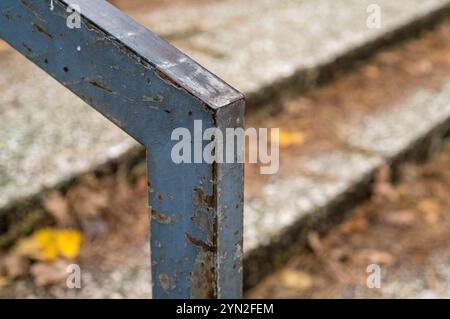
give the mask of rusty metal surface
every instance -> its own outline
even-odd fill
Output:
[[[243,96],[166,42],[160,39],[105,1],[73,0],[2,0],[0,4],[0,37],[105,116],[146,147],[148,155],[149,201],[152,208],[150,233],[153,287],[153,298],[239,298],[242,292],[242,272],[241,268],[242,240],[243,165],[236,163],[188,163],[176,164],[171,158],[171,149],[174,143],[171,139],[172,130],[180,127],[188,129],[194,136],[194,120],[201,120],[204,128],[215,127],[222,129],[243,126]],[[78,5],[81,10],[81,28],[69,29],[67,25],[68,5]]]

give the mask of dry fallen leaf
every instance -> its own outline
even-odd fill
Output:
[[[101,215],[101,211],[106,208],[107,208],[110,202],[107,189],[104,189],[98,185],[95,187],[89,187],[85,185],[81,184],[78,187],[74,188],[68,192],[67,197],[71,208],[74,214],[77,216],[78,220],[83,220],[87,218],[97,218]],[[96,181],[91,181],[93,184]]]
[[[10,279],[5,276],[0,276],[0,288],[7,286],[10,282]]]
[[[322,245],[320,237],[318,233],[313,231],[312,231],[308,233],[307,238],[308,244],[313,251],[314,253],[319,254],[322,252]]]
[[[52,261],[59,257],[63,257],[67,259],[73,259],[77,257],[79,253],[81,241],[81,235],[78,231],[72,230],[59,230],[51,228],[44,228],[37,231],[27,238],[20,240],[17,245],[13,249],[14,253],[21,256],[26,256],[32,259],[42,261]]]
[[[73,259],[77,257],[79,253],[80,245],[81,241],[81,237],[80,233],[74,230],[62,230],[55,233],[58,251],[61,256],[67,259]]]
[[[12,249],[12,252],[15,254],[28,257],[32,259],[38,259],[40,254],[40,247],[38,243],[31,237],[26,238],[20,239]]]
[[[369,264],[378,264],[388,266],[392,265],[395,261],[395,257],[391,254],[388,252],[375,250],[373,249],[366,249],[356,253],[354,257],[358,261],[368,265]]]
[[[366,216],[362,215],[358,215],[360,216],[355,216],[344,222],[339,228],[339,233],[344,234],[349,234],[363,231],[367,229],[369,225],[369,221],[368,221]]]
[[[32,236],[34,240],[39,244],[40,250],[39,259],[45,261],[51,261],[56,259],[58,255],[58,250],[54,230],[50,228],[45,228],[35,232]]]
[[[30,262],[25,256],[19,255],[12,253],[2,257],[0,261],[0,268],[3,268],[4,273],[8,279],[14,279],[22,277],[26,275],[28,271]]]
[[[59,192],[54,192],[50,194],[43,200],[43,204],[46,210],[55,218],[59,225],[64,226],[68,226],[73,224],[73,221],[69,213],[69,209],[67,201]]]
[[[279,134],[279,145],[283,147],[287,147],[292,145],[296,145],[303,144],[305,141],[305,134],[301,132],[290,132],[280,129]]]
[[[370,65],[365,68],[364,72],[369,78],[374,79],[379,78],[380,74],[380,71],[378,67],[374,65]]]
[[[392,225],[395,226],[401,226],[399,227],[405,226],[409,226],[415,223],[415,216],[414,212],[408,210],[404,210],[402,211],[397,211],[388,213],[384,218],[387,223]]]
[[[69,262],[62,260],[57,260],[51,263],[39,262],[32,265],[31,269],[31,273],[33,277],[34,281],[37,286],[44,286],[56,284],[63,282],[67,277],[68,273],[67,268],[70,264]]]
[[[410,194],[411,190],[410,189],[407,185],[402,184],[397,186],[395,187],[397,188],[395,188],[398,194],[402,196],[408,196],[406,195]]]
[[[308,273],[300,271],[295,270],[291,270],[287,269],[289,270],[283,270],[279,275],[280,283],[287,288],[304,290],[309,288],[312,287],[313,283],[313,279],[312,278]]]
[[[435,225],[439,223],[440,218],[442,211],[442,206],[436,201],[432,199],[426,199],[419,202],[418,209],[424,214],[424,218],[427,223],[431,225]]]
[[[373,189],[375,196],[382,200],[386,199],[391,201],[395,201],[399,195],[396,191],[391,182],[391,171],[389,165],[384,165],[380,167],[375,175],[375,179]]]

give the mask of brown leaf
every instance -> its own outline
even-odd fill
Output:
[[[69,209],[67,201],[59,192],[53,192],[43,199],[43,204],[45,209],[55,218],[59,225],[64,226],[69,226],[73,224],[73,221],[69,213]]]
[[[107,208],[109,204],[108,192],[100,187],[94,188],[83,185],[78,185],[72,189],[68,192],[68,196],[70,200],[70,205],[79,220],[83,220],[85,218],[98,218],[101,214],[101,210]]]
[[[287,288],[304,290],[312,287],[313,285],[313,279],[308,273],[300,271],[287,269],[288,270],[283,270],[279,275],[279,279],[281,284]]]
[[[0,264],[0,268],[2,268],[5,275],[10,279],[16,279],[25,276],[28,272],[30,261],[25,257],[20,255],[14,254],[9,254],[1,258]]]
[[[308,243],[308,244],[313,251],[314,253],[319,254],[322,252],[322,246],[320,238],[318,233],[311,231],[313,232],[309,232],[307,237]]]
[[[364,73],[370,78],[372,79],[376,79],[379,78],[380,74],[380,71],[378,67],[374,65],[369,65],[364,69]]]
[[[281,147],[287,147],[293,145],[299,145],[304,143],[306,138],[305,134],[302,132],[291,132],[280,129],[279,134],[279,140],[278,142]]]
[[[393,186],[391,182],[391,173],[389,165],[383,165],[379,169],[375,175],[375,180],[373,188],[374,194],[377,197],[381,199],[386,199],[392,201],[398,200],[398,194]]]
[[[52,285],[64,282],[66,279],[68,274],[67,269],[70,263],[66,261],[62,260],[58,260],[51,263],[40,262],[32,265],[31,269],[31,273],[33,277],[34,281],[37,286],[45,286]]]
[[[363,263],[370,264],[379,264],[388,266],[392,265],[395,261],[395,257],[391,254],[388,252],[375,250],[373,249],[366,249],[361,251],[357,252],[354,258],[359,261]]]
[[[148,185],[147,178],[144,174],[143,176],[138,177],[135,184],[135,188],[138,193],[142,194],[146,194],[146,193],[148,190]]]
[[[339,228],[339,233],[342,234],[348,234],[362,231],[366,229],[369,225],[369,223],[366,216],[362,215],[358,216],[351,217],[348,221],[347,221],[342,224]]]
[[[384,220],[389,224],[393,225],[394,226],[398,226],[403,227],[412,225],[415,221],[415,216],[414,212],[408,210],[404,210],[402,211],[397,211],[391,212],[384,216]]]
[[[418,209],[424,214],[424,218],[427,223],[431,225],[436,225],[439,223],[442,212],[442,207],[436,200],[432,199],[426,199],[419,202]]]
[[[5,276],[0,276],[0,288],[4,287],[10,284],[11,283],[10,279]]]

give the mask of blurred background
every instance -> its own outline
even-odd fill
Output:
[[[229,0],[116,0],[110,2],[244,93],[247,98],[246,127],[280,129],[280,170],[275,175],[261,175],[258,165],[245,164],[245,204],[244,255],[246,296],[253,298],[450,298],[450,146],[448,140],[450,129],[450,2],[446,0],[249,0],[245,1]],[[0,41],[0,298],[149,298],[151,287],[148,239],[148,219],[145,151],[132,139],[6,44]],[[81,265],[81,289],[71,289],[66,286],[67,266],[74,263]]]

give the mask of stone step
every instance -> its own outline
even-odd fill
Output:
[[[381,9],[381,24],[379,29],[367,28],[366,21],[368,16],[367,9],[372,1],[350,0],[306,0],[302,1],[256,0],[244,1],[228,0],[219,2],[207,3],[203,2],[157,6],[149,10],[131,7],[129,13],[141,22],[176,45],[250,97],[262,96],[286,80],[295,84],[298,91],[303,87],[296,79],[310,83],[311,70],[317,70],[320,66],[338,63],[340,58],[398,32],[422,24],[419,22],[439,17],[450,8],[450,0],[407,0],[400,2],[381,0],[377,2]],[[0,211],[5,210],[26,199],[40,194],[44,189],[53,188],[70,180],[74,177],[107,161],[113,160],[137,147],[136,143],[81,101],[41,71],[2,45],[0,51],[2,58],[0,62],[0,117],[2,125],[0,132]]]
[[[378,74],[379,70],[367,69],[372,77],[380,76],[390,80],[397,93],[375,103],[383,106],[363,111],[357,107],[339,111],[346,114],[330,123],[322,120],[322,126],[333,126],[330,134],[340,140],[329,147],[329,140],[319,135],[314,137],[314,144],[327,146],[302,150],[298,156],[289,155],[289,163],[282,163],[280,173],[258,183],[259,192],[246,197],[245,210],[244,255],[246,287],[250,287],[290,256],[292,252],[303,245],[309,230],[326,230],[341,218],[347,209],[370,192],[371,182],[376,171],[387,164],[392,167],[404,159],[419,153],[431,153],[448,134],[450,123],[450,72],[436,62],[442,60],[440,56],[435,60],[422,62],[415,58],[404,68],[416,73],[420,83],[407,85],[391,74]],[[15,54],[4,52],[5,56],[0,60],[1,70],[8,68],[16,72],[0,72],[1,108],[0,118],[4,116],[2,135],[0,141],[3,152],[0,153],[0,207],[19,201],[25,196],[39,194],[42,189],[51,188],[110,159],[115,159],[137,147],[134,142],[59,85]],[[129,287],[142,287],[142,282],[148,282],[148,246],[145,242],[146,256],[132,269],[118,270],[122,278],[135,278],[135,283],[130,279]],[[405,19],[412,22],[448,5],[447,1],[427,2],[426,6],[434,3],[435,7],[423,7],[424,2],[411,1],[412,15],[398,22],[397,27],[406,25]],[[188,46],[182,47],[185,35],[189,38],[195,31],[184,33],[169,23],[167,29],[157,31],[179,44],[183,50],[189,50]],[[432,74],[442,72],[445,76],[431,86],[421,77],[427,72]],[[371,95],[371,87],[361,82],[352,91],[346,87],[341,91],[354,96],[359,89]],[[91,295],[110,296],[111,291],[103,292],[101,282]],[[311,109],[317,112],[329,106],[312,103]],[[260,61],[261,71],[277,59],[273,57],[270,63]],[[205,33],[224,32],[221,28],[211,26],[211,30]],[[205,16],[205,26],[215,25],[213,20]],[[320,117],[313,112],[311,118],[316,118],[313,126],[318,126]],[[274,127],[285,127],[278,119],[274,119]],[[394,6],[393,2],[378,1],[379,5]],[[235,74],[234,85],[240,80],[241,72]],[[394,74],[402,71],[388,66]],[[339,106],[340,95],[332,106]],[[199,13],[193,21],[202,21]],[[257,9],[249,5],[249,13]],[[372,34],[371,41],[381,35]],[[210,62],[209,68],[214,70],[214,63]],[[148,293],[149,285],[141,289]],[[394,31],[385,29],[383,35]],[[313,3],[306,0],[297,4]],[[247,88],[247,93],[252,94],[251,88]],[[210,5],[222,6],[222,2]],[[402,2],[402,10],[408,7]],[[433,52],[418,52],[425,55]],[[156,16],[163,13],[151,12]],[[284,5],[291,2],[277,2]],[[195,49],[190,54],[195,57]],[[434,69],[428,65],[435,63]],[[22,87],[30,88],[23,92]],[[221,76],[227,76],[225,70]],[[259,87],[264,90],[264,83]]]
[[[252,0],[246,1],[228,0],[219,2],[192,4],[185,5],[181,16],[180,8],[176,6],[153,11],[149,13],[136,10],[130,12],[136,19],[193,57],[227,82],[244,92],[253,106],[276,96],[278,91],[292,89],[295,95],[308,89],[329,76],[329,71],[336,67],[347,67],[357,58],[369,55],[382,46],[396,41],[426,26],[436,23],[450,12],[450,0],[433,0],[429,1],[413,0],[391,1],[387,0],[375,1],[381,12],[381,22],[378,28],[367,23],[374,2],[370,0]],[[171,22],[167,23],[168,16]]]
[[[346,210],[367,194],[375,172],[385,164],[394,165],[420,151],[431,152],[450,132],[450,78],[438,88],[420,90],[387,110],[377,111],[367,116],[361,117],[359,123],[350,127],[343,124],[344,138],[353,149],[338,149],[319,152],[299,158],[295,165],[302,168],[303,174],[291,173],[289,178],[275,178],[261,186],[261,195],[249,198],[245,205],[244,257],[245,285],[247,289],[254,285],[304,246],[305,240],[310,230],[319,231],[326,230],[341,219]],[[83,289],[65,290],[59,294],[59,298],[149,298],[151,294],[149,244],[145,242],[122,253],[124,260],[130,260],[126,266],[118,266],[114,269],[100,269],[86,264],[83,269]],[[46,298],[54,296],[49,291],[34,287],[30,281],[24,281],[8,290],[23,298]]]
[[[285,166],[289,176],[278,176],[261,186],[261,193],[246,200],[244,226],[245,277],[246,286],[251,287],[279,265],[287,260],[297,250],[305,245],[309,231],[327,231],[337,222],[343,218],[345,213],[357,202],[367,197],[371,190],[371,184],[377,171],[385,167],[395,168],[398,163],[411,159],[422,159],[436,151],[450,132],[450,80],[435,90],[421,89],[400,103],[392,106],[388,109],[363,116],[353,125],[343,124],[339,129],[342,133],[343,146],[330,148],[299,157],[290,167],[295,167],[298,173],[293,173],[293,169]]]

